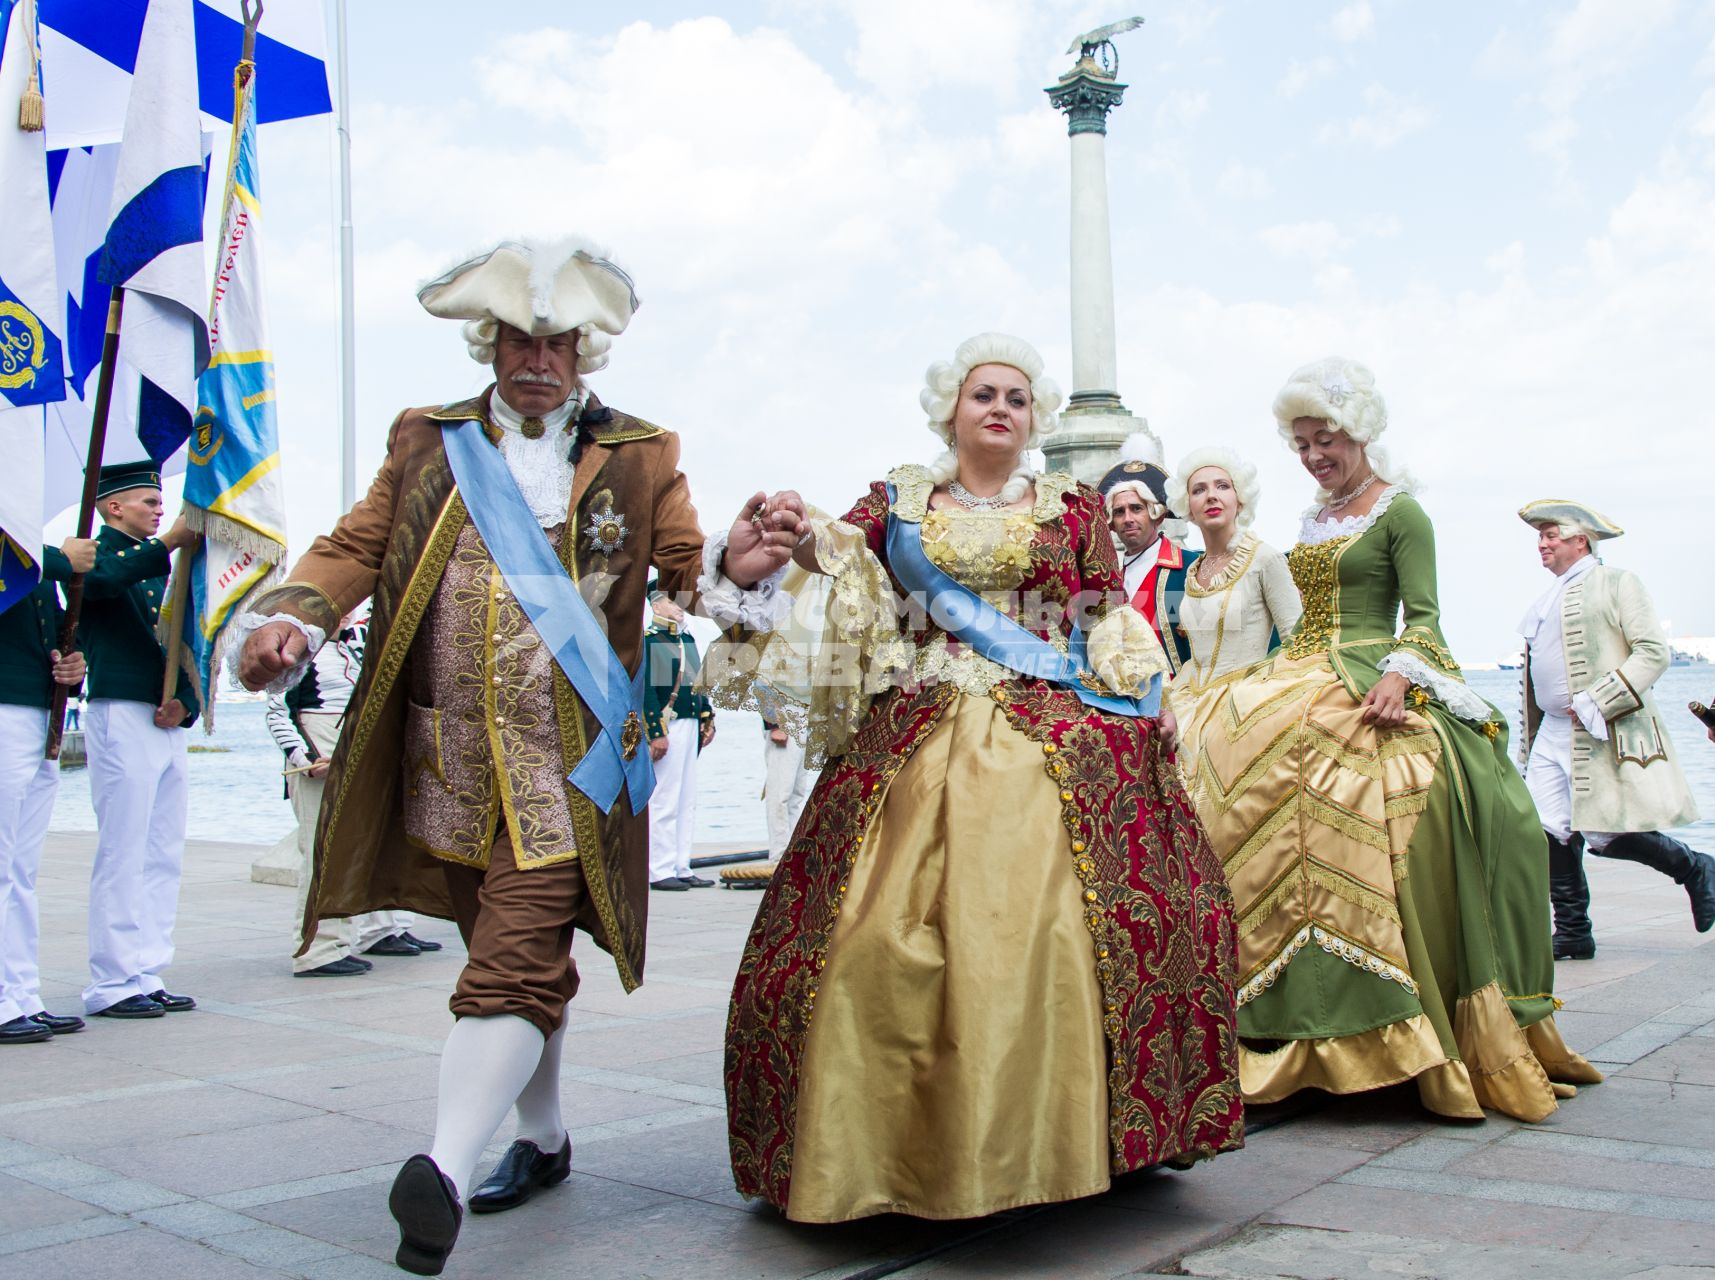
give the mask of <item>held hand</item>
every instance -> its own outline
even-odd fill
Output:
[[[769,740],[774,746],[785,747],[790,740],[788,733],[782,728],[776,727],[769,730]],[[1715,739],[1715,731],[1712,731],[1712,739]]]
[[[749,589],[788,562],[800,539],[810,531],[801,498],[795,492],[783,491],[770,498],[759,491],[748,500],[730,530],[722,569],[740,588]]]
[[[1158,720],[1158,734],[1164,750],[1169,755],[1176,754],[1179,746],[1178,727],[1176,716],[1164,706]]]
[[[246,688],[254,691],[262,689],[284,672],[294,667],[303,659],[309,645],[304,634],[291,624],[283,621],[265,623],[247,637],[240,656],[239,678]]]
[[[312,779],[324,779],[329,771],[331,763],[328,759],[321,759],[314,762],[307,772],[307,776]]]
[[[61,550],[70,562],[74,573],[87,574],[94,566],[97,554],[97,543],[95,539],[86,539],[69,537],[62,543]]]
[[[651,739],[649,743],[650,759],[654,762],[659,762],[667,752],[670,741],[665,737]]]
[[[702,723],[700,734],[700,747],[707,748],[715,738],[715,723],[710,720]]]
[[[55,683],[71,687],[81,684],[86,674],[85,661],[82,652],[76,651],[63,657],[58,649],[51,651],[52,677]]]
[[[192,531],[186,522],[184,515],[180,514],[161,540],[170,551],[176,551],[184,547],[192,545],[200,539],[201,535]]]
[[[186,718],[187,710],[179,699],[173,697],[155,710],[154,721],[157,728],[168,729],[177,728]]]
[[[1405,695],[1411,685],[1406,677],[1396,672],[1390,672],[1383,676],[1362,701],[1362,722],[1384,729],[1401,727],[1406,723],[1407,715],[1404,703]]]

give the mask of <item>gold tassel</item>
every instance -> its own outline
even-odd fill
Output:
[[[19,105],[19,128],[25,131],[38,132],[44,130],[44,100],[39,87],[39,79],[37,69],[33,66]]]

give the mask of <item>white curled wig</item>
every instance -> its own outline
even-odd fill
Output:
[[[1192,476],[1201,469],[1213,467],[1225,472],[1231,481],[1240,506],[1235,521],[1236,528],[1241,532],[1249,528],[1254,521],[1261,491],[1257,468],[1228,447],[1212,446],[1195,450],[1182,459],[1167,482],[1168,506],[1189,522],[1189,485]]]
[[[1057,383],[1045,376],[1042,358],[1035,348],[1022,339],[998,332],[987,332],[970,337],[958,346],[951,361],[938,361],[929,366],[919,401],[928,418],[928,426],[948,448],[928,469],[938,485],[956,477],[958,469],[952,425],[959,394],[972,369],[985,364],[1001,364],[1017,369],[1030,381],[1032,426],[1025,449],[1039,448],[1046,437],[1056,431],[1063,395]],[[1019,466],[1000,493],[1011,503],[1022,498],[1035,477],[1026,455],[1021,455]]]
[[[1389,425],[1385,401],[1376,387],[1374,376],[1366,366],[1344,357],[1329,357],[1298,368],[1274,398],[1273,411],[1280,436],[1289,448],[1294,447],[1293,422],[1300,418],[1314,418],[1324,422],[1363,446],[1372,471],[1385,483],[1413,490],[1417,483],[1403,467],[1394,464],[1377,441]]]
[[[613,337],[592,325],[586,324],[575,329],[577,353],[575,370],[581,376],[596,372],[607,365]],[[481,364],[491,365],[495,357],[495,346],[499,323],[493,316],[464,322],[462,332],[471,358]]]

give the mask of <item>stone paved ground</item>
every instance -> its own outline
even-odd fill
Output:
[[[730,977],[758,895],[716,890],[654,898],[648,985],[628,998],[598,957],[588,957],[565,1056],[564,1087],[577,1168],[569,1184],[512,1213],[469,1221],[448,1277],[683,1277],[1024,1276],[1551,1277],[1556,1280],[1715,1275],[1715,950],[1691,930],[1682,892],[1648,871],[1592,860],[1602,951],[1596,962],[1559,966],[1565,1037],[1611,1073],[1543,1124],[1442,1125],[1425,1117],[1408,1091],[1308,1106],[1254,1134],[1248,1149],[1187,1173],[1141,1172],[1092,1200],[958,1225],[879,1219],[832,1229],[795,1226],[736,1197],[727,1170],[720,1084],[721,1038]],[[385,1191],[399,1161],[428,1145],[446,1000],[462,954],[451,926],[430,921],[419,931],[449,944],[439,956],[377,961],[373,974],[341,980],[292,980],[284,953],[291,891],[249,882],[252,847],[198,843],[188,855],[173,987],[197,996],[201,1010],[146,1023],[94,1023],[84,1034],[0,1052],[0,1273],[12,1278],[397,1277]],[[52,1009],[75,1011],[81,979],[89,836],[53,836],[42,879],[45,993]]]

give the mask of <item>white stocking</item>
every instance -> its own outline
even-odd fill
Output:
[[[565,1141],[566,1130],[561,1110],[560,1081],[561,1055],[566,1026],[562,1020],[561,1026],[543,1043],[539,1064],[517,1098],[517,1139],[533,1142],[544,1153],[556,1153]]]
[[[505,1015],[459,1018],[449,1035],[442,1053],[434,1144],[429,1155],[440,1170],[456,1184],[462,1202],[466,1195],[479,1157],[543,1057],[544,1038],[535,1025],[519,1016]]]

